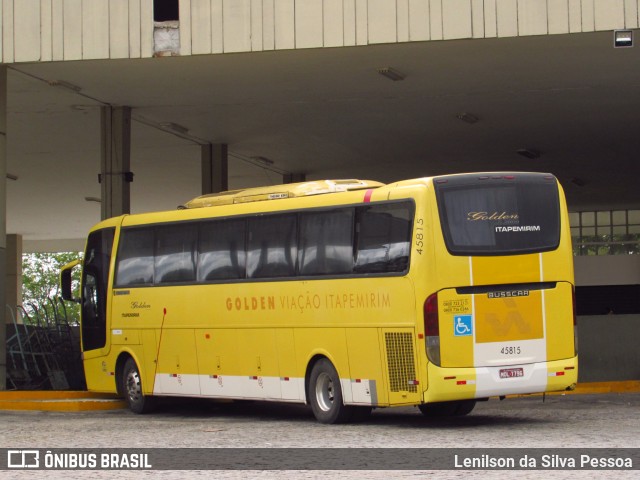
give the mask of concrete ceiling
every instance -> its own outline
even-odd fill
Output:
[[[613,49],[611,32],[501,39],[414,43],[359,47],[126,60],[68,62],[12,65],[9,71],[7,171],[19,180],[8,180],[7,230],[24,236],[26,251],[40,241],[83,238],[91,225],[99,221],[100,205],[84,198],[101,196],[97,176],[100,166],[99,104],[126,105],[133,107],[132,154],[132,212],[171,209],[200,193],[200,150],[197,144],[153,127],[169,121],[189,128],[189,136],[230,145],[230,188],[282,183],[280,172],[304,172],[308,179],[356,177],[384,181],[465,171],[496,170],[548,171],[556,174],[565,187],[571,209],[640,208],[638,187],[640,140],[640,48]],[[389,66],[407,75],[404,80],[394,82],[378,74],[376,68]],[[270,171],[245,161],[258,155],[274,161]],[[526,159],[515,152],[524,147],[542,152],[538,159]],[[473,125],[455,117],[465,111],[480,119]]]

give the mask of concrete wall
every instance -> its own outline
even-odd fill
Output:
[[[150,57],[153,53],[153,0],[2,0],[1,21],[2,34],[0,34],[2,58],[2,63],[93,59]]]
[[[333,47],[416,41],[522,36],[586,32],[639,27],[640,0],[180,0],[180,55],[186,55],[305,48]],[[153,0],[1,0],[0,18],[0,49],[2,63],[93,59],[153,57]]]
[[[635,285],[640,284],[640,255],[608,255],[604,256],[586,256],[574,257],[574,265],[576,285],[581,286],[620,285]]]
[[[585,316],[578,319],[579,382],[640,380],[640,348],[638,339],[640,338],[640,315],[606,315],[604,316]]]
[[[578,320],[579,382],[629,380],[640,380],[640,315],[603,315],[601,316],[580,316]],[[640,285],[640,256],[609,255],[607,256],[590,256],[574,257],[576,286],[621,285]]]

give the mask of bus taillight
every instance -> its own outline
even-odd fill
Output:
[[[426,347],[428,359],[437,366],[441,364],[440,355],[439,319],[438,312],[438,300],[437,293],[434,293],[427,298],[424,304],[424,326],[426,338]]]

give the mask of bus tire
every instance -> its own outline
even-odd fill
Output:
[[[308,395],[309,401],[314,415],[319,422],[327,424],[344,423],[350,421],[354,408],[344,405],[340,380],[337,372],[335,368],[329,360],[325,358],[316,362],[312,369],[309,382]]]
[[[129,407],[134,413],[141,414],[151,412],[155,405],[155,398],[143,395],[142,383],[139,370],[133,358],[129,358],[124,365],[122,377],[122,391]]]
[[[464,416],[470,413],[474,408],[476,404],[476,400],[461,400],[459,401],[440,402],[434,403],[422,404],[418,406],[423,415],[430,417],[441,417]]]

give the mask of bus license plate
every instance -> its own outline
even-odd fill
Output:
[[[502,369],[499,371],[499,375],[501,379],[510,378],[523,377],[524,373],[523,368],[512,368],[510,369]]]

